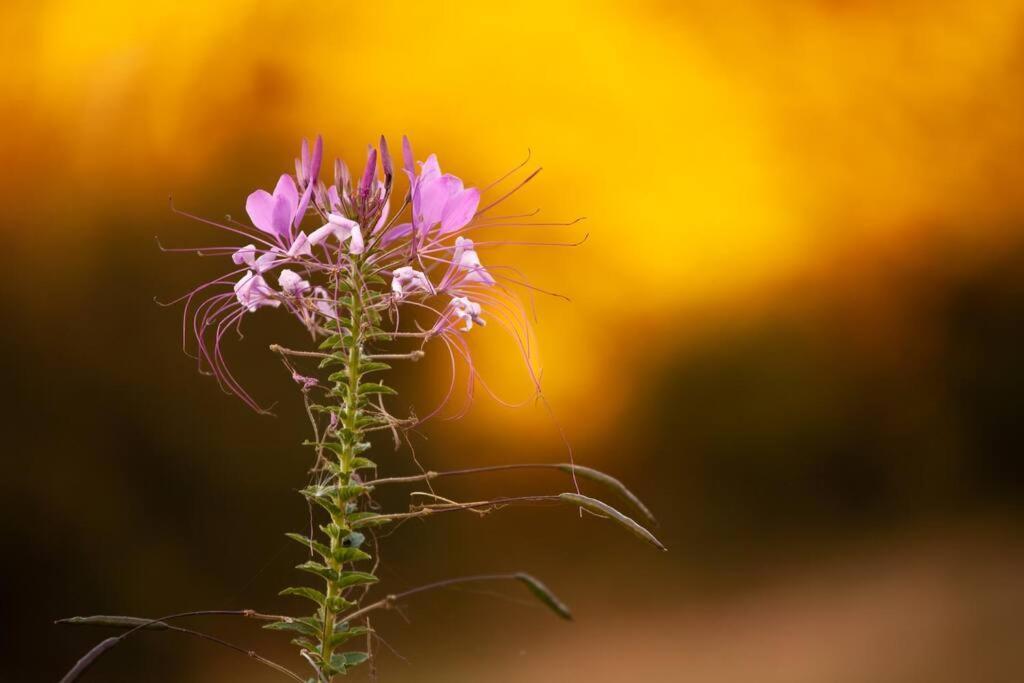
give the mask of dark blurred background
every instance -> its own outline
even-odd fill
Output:
[[[180,311],[155,305],[222,269],[215,260],[159,253],[153,237],[173,246],[216,244],[223,236],[169,212],[167,198],[202,216],[242,215],[244,196],[289,169],[300,137],[324,132],[330,154],[356,161],[375,136],[411,134],[420,156],[437,150],[443,166],[482,186],[532,152],[545,172],[513,202],[552,220],[588,216],[559,239],[590,238],[570,252],[507,248],[500,255],[574,301],[537,300],[544,378],[557,423],[541,408],[504,409],[483,396],[462,421],[434,421],[411,435],[419,462],[429,468],[567,459],[557,425],[568,433],[577,462],[611,471],[651,505],[670,553],[660,554],[607,523],[563,509],[510,509],[483,518],[448,516],[404,525],[385,540],[382,590],[394,591],[453,575],[521,569],[537,574],[574,607],[576,623],[560,623],[512,587],[445,591],[420,597],[373,622],[387,642],[379,661],[381,681],[1015,682],[1024,679],[1022,498],[1024,409],[1024,128],[1024,5],[1018,2],[631,3],[522,3],[500,10],[477,3],[417,8],[405,2],[298,7],[288,2],[154,3],[15,2],[0,9],[0,161],[7,267],[0,283],[5,443],[1,480],[0,681],[54,681],[105,632],[52,626],[62,616],[103,613],[151,616],[203,608],[299,610],[276,592],[296,580],[303,553],[281,534],[307,527],[305,421],[294,387],[265,344],[302,338],[281,316],[254,316],[232,357],[241,379],[278,417],[260,417],[217,390],[180,351]],[[273,681],[272,673],[231,652],[165,634],[147,634],[112,651],[86,681]],[[507,475],[444,482],[438,490],[456,499],[567,489],[559,474]],[[286,638],[229,618],[194,623],[300,670]],[[525,386],[492,327],[474,335],[486,377],[515,397]],[[447,361],[436,355],[397,379],[420,412],[442,393]],[[380,441],[376,457],[389,475],[416,472],[411,454]],[[408,502],[397,490],[383,501],[398,510]]]

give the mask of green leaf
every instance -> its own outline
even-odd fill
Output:
[[[319,638],[323,631],[303,621],[297,620],[281,621],[273,622],[263,625],[264,629],[268,630],[293,632],[314,638]]]
[[[572,615],[567,605],[560,600],[540,581],[531,575],[524,573],[517,573],[514,578],[523,583],[530,591],[537,598],[563,619],[572,620]]]
[[[360,457],[356,457],[351,461],[350,466],[351,470],[354,471],[361,469],[376,469],[377,467],[376,463],[369,459]]]
[[[343,444],[338,443],[334,442],[327,442],[323,444],[323,447],[338,456],[342,456],[345,452],[345,448]]]
[[[289,538],[295,541],[307,549],[311,548],[325,559],[330,556],[330,549],[324,544],[308,538],[300,534],[290,532],[285,534]]]
[[[358,497],[368,492],[368,488],[364,486],[356,484],[349,484],[344,486],[338,487],[337,496],[343,501],[347,501]]]
[[[342,571],[338,573],[338,577],[336,582],[339,588],[345,588],[353,586],[369,584],[377,582],[378,578],[374,575],[366,572],[348,571]]]
[[[353,547],[341,547],[334,554],[334,559],[338,564],[362,561],[370,559],[370,555],[363,551]]]
[[[321,497],[314,497],[309,499],[324,509],[333,517],[341,514],[341,510],[334,501],[329,498]]]
[[[386,385],[378,383],[365,383],[359,385],[358,392],[361,395],[375,394],[392,395],[397,395],[397,391]]]
[[[356,627],[348,628],[346,623],[342,622],[337,625],[334,632],[328,642],[331,647],[335,647],[353,638],[364,635],[370,631],[365,627]]]
[[[284,596],[291,596],[302,597],[312,601],[322,607],[326,598],[324,594],[317,590],[309,587],[290,587],[280,591],[279,595]]]
[[[355,602],[346,599],[340,596],[333,596],[329,601],[329,607],[334,613],[339,613],[355,606]]]
[[[335,365],[340,365],[345,366],[348,360],[346,353],[336,353],[330,353],[327,357],[322,358],[318,366],[321,369]]]
[[[362,361],[359,366],[359,372],[360,376],[374,372],[390,370],[392,366],[384,362],[374,361]]]
[[[318,348],[321,350],[327,350],[333,348],[339,344],[341,340],[341,335],[337,334],[332,334],[320,343]]]
[[[348,519],[349,524],[352,529],[357,529],[381,525],[389,522],[391,519],[385,515],[381,515],[377,513],[367,512],[351,514]]]
[[[298,647],[312,651],[315,651],[318,647],[316,643],[306,638],[302,637],[298,637],[291,640],[291,644],[295,645]]]
[[[572,493],[561,493],[558,498],[600,515],[607,516],[634,535],[650,543],[663,551],[668,550],[652,533],[632,519],[602,501],[578,494]]]
[[[331,661],[331,667],[339,673],[344,673],[346,669],[354,667],[365,662],[369,659],[369,654],[362,652],[346,652],[344,653],[337,653],[332,656]]]
[[[296,566],[296,569],[317,575],[326,580],[332,582],[338,581],[338,572],[320,563],[309,561]]]
[[[355,427],[362,429],[371,426],[384,425],[389,424],[387,420],[380,416],[371,414],[360,417],[356,420]]]

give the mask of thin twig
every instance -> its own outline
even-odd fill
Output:
[[[331,358],[330,354],[315,352],[295,350],[283,347],[277,344],[271,344],[269,348],[272,351],[278,354],[302,357],[321,358]]]
[[[610,487],[626,500],[652,524],[656,525],[657,521],[648,507],[619,480],[596,469],[570,463],[515,463],[509,464],[440,471],[430,471],[417,475],[382,478],[365,482],[365,486],[378,486],[387,484],[412,483],[423,481],[429,482],[436,478],[524,469],[554,469],[572,474],[577,474]]]
[[[362,357],[372,361],[383,360],[406,360],[417,361],[421,359],[425,356],[425,352],[421,350],[415,350],[411,352],[402,354],[367,354]]]
[[[490,574],[448,579],[420,586],[400,593],[388,595],[384,598],[342,617],[343,621],[350,622],[373,611],[384,608],[389,609],[393,607],[396,602],[420,593],[464,583],[499,580],[518,580],[518,575],[514,573]]]
[[[301,683],[304,679],[288,669],[256,653],[211,635],[166,623],[175,619],[196,616],[241,616],[262,620],[273,621],[292,620],[287,617],[263,614],[250,610],[207,610],[175,614],[151,620],[131,617],[76,617],[58,620],[57,624],[95,625],[130,629],[119,636],[106,639],[96,646],[80,659],[72,669],[61,679],[61,683],[73,683],[103,654],[128,637],[140,630],[168,630],[187,634],[228,648],[245,655]]]

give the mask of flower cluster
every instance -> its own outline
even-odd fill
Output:
[[[213,374],[224,388],[258,410],[258,406],[231,373],[224,358],[222,343],[229,331],[239,330],[244,317],[265,307],[286,309],[318,340],[335,333],[350,294],[339,286],[339,275],[356,265],[367,276],[358,284],[375,292],[375,308],[392,319],[394,335],[443,340],[452,359],[467,361],[473,381],[478,379],[464,335],[494,319],[514,336],[533,378],[527,317],[519,300],[509,294],[507,284],[530,285],[485,265],[478,249],[508,242],[475,243],[467,234],[481,227],[510,225],[515,216],[483,219],[483,213],[502,201],[509,193],[481,209],[481,191],[451,173],[443,172],[435,154],[416,163],[408,138],[402,138],[402,170],[409,184],[402,200],[395,201],[396,176],[386,139],[370,149],[365,166],[357,179],[342,160],[335,161],[332,182],[322,180],[323,141],[319,136],[311,147],[305,140],[293,174],[282,174],[271,193],[260,188],[249,195],[244,206],[251,224],[207,222],[244,238],[246,245],[197,249],[205,254],[229,255],[236,269],[186,294],[186,342],[193,341],[201,371]],[[416,329],[400,331],[401,309],[411,310]],[[384,290],[386,297],[376,296],[376,288]]]
[[[309,485],[299,491],[312,510],[307,534],[286,534],[303,548],[308,559],[295,566],[316,584],[289,586],[279,593],[312,603],[315,607],[298,617],[244,610],[177,613],[157,620],[103,616],[68,620],[130,629],[119,637],[106,639],[85,655],[63,680],[72,683],[100,655],[139,629],[154,626],[187,632],[242,652],[290,679],[312,683],[332,683],[352,669],[375,659],[377,636],[369,617],[425,591],[478,582],[515,581],[562,619],[572,619],[570,611],[544,584],[526,572],[487,573],[439,580],[371,599],[378,582],[379,530],[411,520],[467,509],[483,513],[517,504],[565,504],[611,520],[636,537],[665,550],[649,529],[603,501],[582,494],[580,480],[613,492],[653,524],[651,512],[619,480],[596,470],[569,463],[514,463],[392,477],[382,476],[372,455],[374,433],[390,430],[397,443],[400,430],[420,421],[394,419],[382,398],[396,393],[383,376],[393,360],[418,360],[430,340],[443,340],[454,363],[461,356],[470,368],[469,391],[477,380],[465,335],[490,322],[511,332],[535,381],[525,312],[507,286],[530,287],[515,270],[481,259],[480,247],[504,244],[551,244],[542,242],[476,241],[466,235],[477,228],[520,226],[521,216],[481,217],[532,178],[535,172],[481,209],[481,191],[442,171],[434,155],[417,165],[408,140],[403,140],[403,169],[409,184],[398,211],[392,211],[395,172],[385,139],[372,149],[357,181],[338,160],[330,186],[320,179],[323,145],[319,137],[311,148],[305,141],[293,175],[282,175],[271,192],[256,190],[245,201],[250,224],[206,222],[243,238],[240,244],[189,250],[228,258],[237,268],[186,293],[185,339],[195,341],[200,368],[216,376],[224,388],[259,408],[228,371],[221,348],[225,335],[262,308],[285,309],[307,329],[316,346],[297,351],[273,344],[300,390],[313,433],[304,443],[316,452]],[[427,484],[438,478],[524,469],[559,471],[572,477],[574,491],[462,502],[427,491],[410,491],[408,511],[390,512],[374,499],[379,487]],[[234,614],[264,621],[264,628],[287,633],[314,675],[309,679],[252,652],[195,630],[166,626],[173,618]],[[380,348],[401,340],[419,341],[421,348],[399,352]],[[362,641],[361,649],[343,650]]]

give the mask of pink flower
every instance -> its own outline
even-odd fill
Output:
[[[340,242],[350,240],[349,249],[352,254],[360,254],[364,251],[365,245],[359,224],[354,221],[335,213],[330,213],[326,224],[311,233],[308,239],[310,244],[317,245],[326,241],[328,237],[333,236]]]
[[[472,240],[460,236],[456,238],[452,261],[453,265],[458,269],[466,272],[465,281],[470,282],[476,282],[490,286],[495,284],[495,280],[482,265]]]
[[[311,243],[305,232],[299,232],[288,248],[284,253],[291,258],[296,258],[300,256],[312,256]]]
[[[332,303],[333,299],[325,288],[321,286],[317,286],[313,288],[312,297],[312,302],[314,306],[323,316],[329,320],[336,320],[337,316],[335,309]]]
[[[429,294],[433,294],[435,290],[427,277],[423,272],[415,270],[407,265],[394,270],[391,284],[391,288],[394,294],[395,299],[400,301],[407,294],[417,291],[425,292]]]
[[[257,257],[257,251],[255,245],[250,244],[237,250],[232,256],[232,261],[237,265],[247,265],[249,268],[257,273],[262,273],[271,268],[277,259],[277,254],[270,252],[266,252]]]
[[[398,225],[389,232],[387,240],[392,241],[403,237],[414,231],[419,239],[424,239],[436,226],[441,225],[436,233],[439,237],[461,229],[471,221],[479,205],[480,193],[476,188],[465,188],[462,180],[451,174],[442,174],[436,156],[432,154],[421,165],[419,176],[415,175],[412,160],[412,151],[407,139],[403,139],[404,169],[411,182],[412,222]]]
[[[456,319],[463,321],[462,331],[470,331],[475,323],[480,326],[485,326],[487,322],[480,317],[482,312],[480,304],[471,301],[466,297],[452,297],[449,306]]]
[[[280,177],[272,195],[261,189],[255,191],[248,196],[246,203],[246,210],[254,226],[264,232],[273,236],[281,243],[290,242],[292,224],[298,211],[299,198],[294,179],[289,175],[285,174]]]
[[[257,405],[233,377],[224,358],[222,342],[231,329],[239,330],[249,314],[265,307],[285,308],[316,340],[346,327],[353,286],[365,288],[363,300],[372,302],[375,311],[404,336],[443,342],[453,359],[462,357],[470,366],[470,384],[475,380],[471,349],[462,335],[476,326],[486,326],[484,306],[492,324],[510,333],[532,375],[530,327],[527,312],[507,287],[497,287],[496,278],[483,266],[478,247],[509,243],[500,239],[477,243],[462,234],[485,225],[514,226],[513,222],[475,223],[481,194],[453,174],[442,172],[435,154],[417,165],[408,140],[403,138],[403,169],[410,182],[406,199],[411,210],[402,226],[389,227],[394,170],[386,142],[370,148],[362,172],[354,179],[343,162],[336,160],[333,184],[319,179],[323,145],[319,136],[313,146],[304,141],[294,176],[282,175],[272,193],[257,189],[246,198],[246,210],[255,228],[206,222],[245,238],[240,249],[230,245],[192,250],[201,253],[222,253],[239,267],[185,294],[187,323],[184,332],[195,340],[200,368],[213,374],[225,389],[235,393],[252,406]],[[323,218],[323,225],[308,233],[298,230],[307,211]],[[529,283],[509,277],[509,284],[530,288]],[[520,186],[488,204],[493,207]],[[393,208],[400,214],[408,207],[403,203]],[[401,310],[415,311],[410,319]],[[278,269],[273,281],[268,274]]]
[[[292,296],[300,296],[310,289],[310,283],[292,270],[288,269],[283,269],[278,277],[278,282],[283,292]]]
[[[234,286],[234,291],[238,302],[250,312],[254,312],[259,308],[264,306],[279,307],[280,301],[275,298],[276,292],[269,286],[261,275],[248,271]]]

